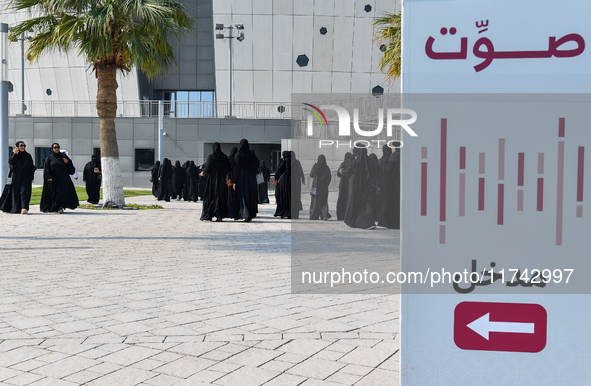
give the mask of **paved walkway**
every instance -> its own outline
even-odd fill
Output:
[[[290,222],[272,217],[274,206],[260,205],[261,215],[251,223],[227,221],[216,223],[199,221],[201,203],[163,202],[164,210],[104,211],[78,210],[61,215],[40,213],[35,205],[28,216],[0,214],[0,385],[79,385],[215,385],[238,386],[261,385],[357,385],[399,385],[399,342],[398,333],[399,297],[395,295],[302,295],[290,293]],[[152,196],[126,199],[135,203],[156,203]]]

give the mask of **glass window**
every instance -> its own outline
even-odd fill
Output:
[[[182,90],[172,91],[164,91],[160,90],[156,92],[157,99],[164,101],[164,115],[171,117],[194,117],[198,118],[207,117],[216,117],[215,100],[215,91],[186,91]]]
[[[135,171],[151,171],[155,163],[155,149],[135,149]]]
[[[35,147],[35,166],[39,169],[43,169],[45,160],[51,153],[51,151],[52,151],[50,147]]]

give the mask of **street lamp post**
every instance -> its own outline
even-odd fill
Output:
[[[29,36],[25,36],[24,33],[21,33],[20,38],[16,39],[16,40],[20,41],[21,45],[21,114],[24,115],[27,108],[25,104],[25,70],[24,72],[25,66],[25,59],[24,42],[32,38]]]
[[[244,39],[244,28],[243,24],[238,24],[226,26],[223,24],[216,24],[215,28],[216,32],[216,39],[224,40],[225,39],[229,39],[229,48],[230,52],[229,59],[229,104],[229,116],[232,117],[233,116],[232,105],[232,88],[233,90],[232,77],[233,68],[232,63],[232,39],[235,38],[241,43]],[[229,31],[227,37],[223,32],[224,28]],[[238,34],[237,36],[233,36],[233,30],[236,29]]]

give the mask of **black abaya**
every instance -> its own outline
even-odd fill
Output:
[[[274,178],[278,181],[276,187],[276,203],[277,207],[274,216],[278,217],[291,219],[295,213],[299,214],[299,212],[293,213],[292,208],[296,203],[292,202],[292,182],[293,184],[291,173],[292,170],[291,153],[287,151],[283,151],[283,159],[279,165]]]
[[[154,166],[151,171],[152,192],[153,193],[154,197],[158,198],[159,194],[159,188],[160,186],[158,178],[159,173],[161,164],[160,161],[156,161],[156,162]]]
[[[186,172],[181,166],[180,161],[177,160],[174,165],[172,169],[171,188],[172,188],[171,197],[173,199],[180,200],[182,197],[182,193],[183,185],[185,182],[185,176]]]
[[[40,205],[41,212],[56,212],[63,208],[76,209],[79,203],[76,191],[72,181],[69,175],[74,174],[75,169],[69,157],[63,153],[59,152],[57,153],[53,152],[45,159],[44,174],[44,181]]]
[[[83,172],[83,179],[86,185],[86,190],[88,197],[87,202],[94,204],[98,204],[100,199],[100,187],[102,179],[101,172],[101,167],[100,162],[96,156],[92,156],[92,160],[85,165]],[[94,171],[98,169],[98,173]]]
[[[325,156],[321,154],[318,157],[317,163],[313,165],[310,175],[313,179],[311,194],[310,215],[310,220],[319,220],[317,219],[327,220],[332,217],[329,212],[328,200],[329,190],[329,185],[331,181],[331,171],[327,165]]]
[[[212,220],[215,216],[219,222],[223,218],[229,217],[229,214],[226,179],[230,166],[228,158],[221,150],[219,142],[213,143],[213,153],[208,157],[207,161],[204,165],[204,176],[207,178],[201,220]]]
[[[349,189],[347,203],[347,207],[344,222],[351,227],[365,229],[375,229],[375,178],[376,165],[373,164],[373,160],[368,156],[366,148],[355,148],[353,154],[355,158],[344,172],[350,175],[349,184]]]
[[[301,199],[301,194],[302,184],[305,184],[305,175],[302,167],[300,162],[296,158],[295,152],[290,151],[291,167],[291,185],[292,193],[291,191],[292,201],[291,207],[292,211],[291,218],[294,219],[299,219],[299,211],[303,210]]]
[[[237,193],[232,186],[228,186],[228,205],[230,212],[230,218],[234,219],[238,219],[240,206]],[[238,173],[238,168],[235,164],[234,156],[237,152],[238,148],[233,146],[230,150],[229,161],[230,165],[230,169],[227,178],[227,180],[231,181],[233,177],[234,172]]]
[[[337,202],[337,220],[342,221],[344,220],[347,205],[347,201],[349,185],[349,175],[344,172],[351,161],[353,156],[353,154],[348,151],[345,155],[344,161],[341,163],[337,172],[337,175],[340,179],[339,186],[339,192]]]
[[[187,196],[186,200],[196,202],[199,200],[198,190],[199,178],[199,168],[195,165],[194,161],[190,161],[189,165],[186,172],[186,184]]]
[[[236,155],[234,156],[235,164],[232,181],[235,186],[236,193],[238,198],[239,206],[238,219],[243,219],[248,222],[257,216],[258,208],[258,191],[256,179],[256,174],[258,173],[259,161],[255,154],[251,152],[247,139],[242,139]]]
[[[264,159],[263,161],[260,161],[260,171],[263,175],[263,182],[258,185],[259,200],[259,204],[269,203],[268,190],[269,185],[268,184],[270,180],[270,170],[266,166]]]
[[[31,155],[25,151],[19,151],[19,154],[11,153],[9,160],[10,169],[12,172],[12,185],[6,185],[0,199],[0,210],[11,213],[21,213],[21,209],[29,210],[29,205],[31,197],[32,185],[36,168]]]
[[[161,166],[159,172],[158,177],[160,184],[158,199],[159,201],[163,200],[169,203],[170,199],[172,182],[172,167],[171,162],[168,158],[164,158]]]
[[[378,225],[386,227],[390,229],[400,229],[400,149],[396,149],[398,150],[391,154],[387,162],[384,163],[384,171],[387,189],[387,195],[385,195],[382,209],[379,215]]]

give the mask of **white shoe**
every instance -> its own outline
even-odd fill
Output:
[[[376,226],[374,225],[372,226],[371,226],[368,228],[366,229],[371,230],[375,230],[376,228]]]
[[[65,213],[64,212],[64,209],[62,208],[61,207],[58,213],[61,214]]]
[[[21,214],[27,214],[28,213],[27,209],[22,209],[21,212]]]

